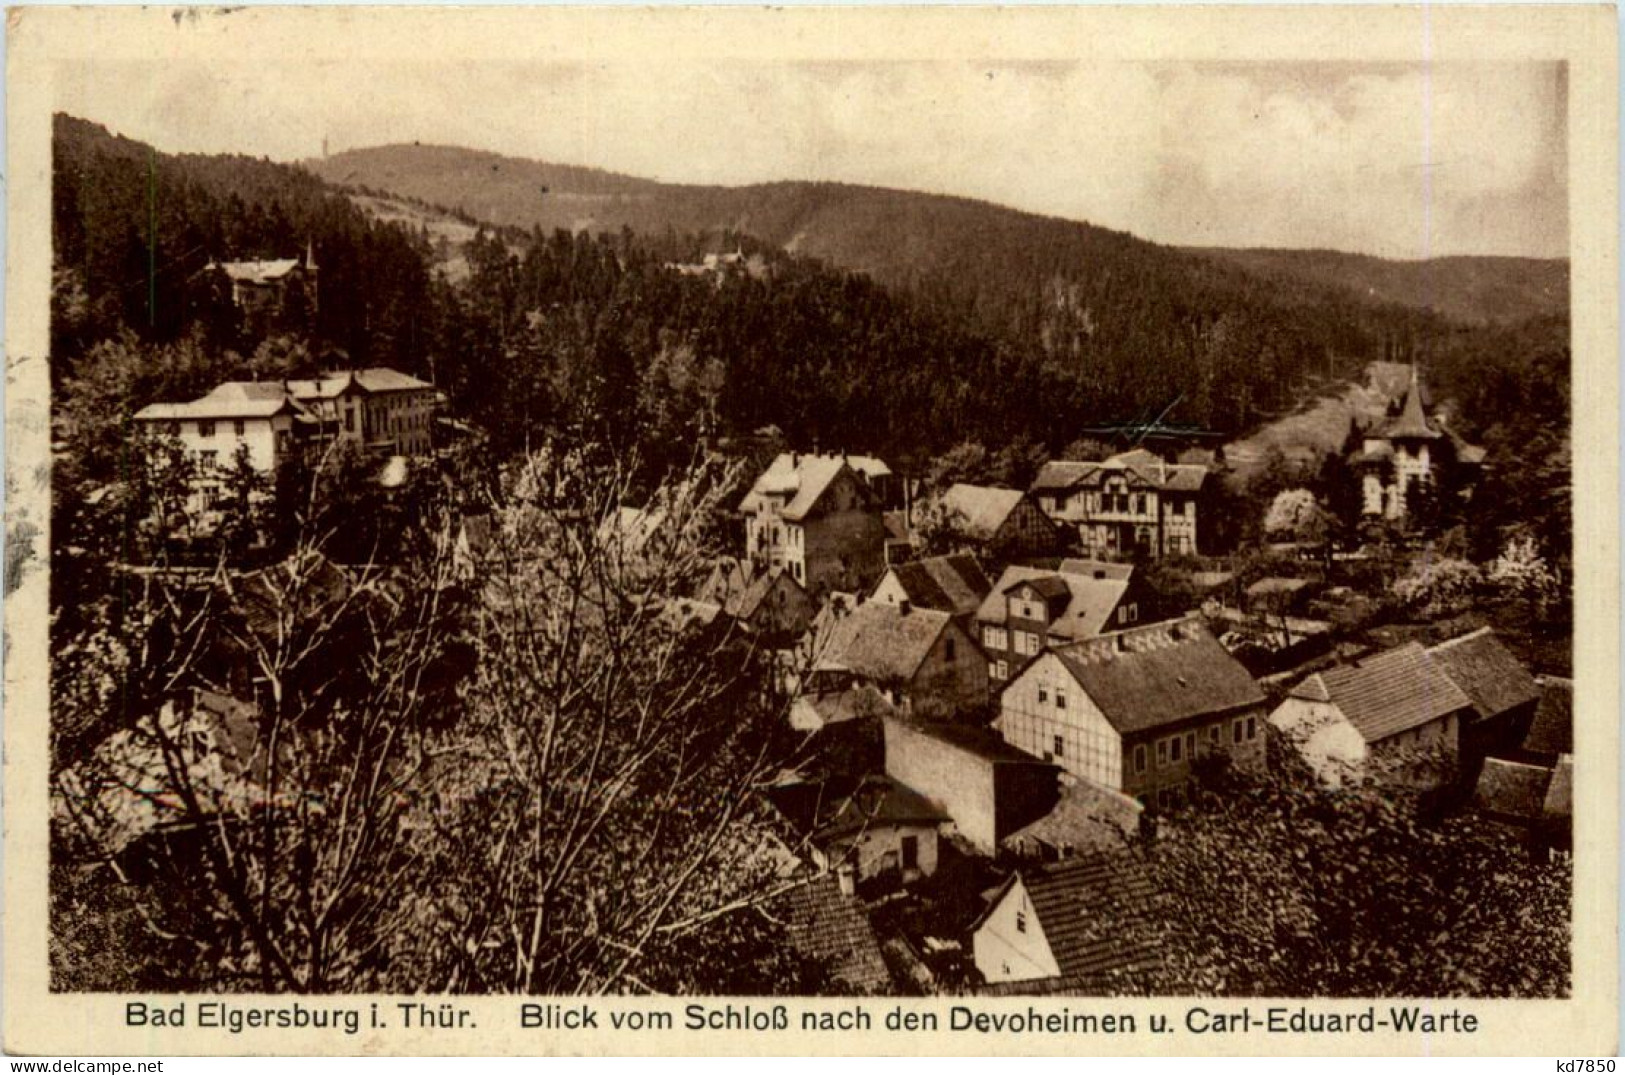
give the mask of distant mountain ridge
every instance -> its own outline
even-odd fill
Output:
[[[1133,264],[1141,271],[1199,276],[1226,268],[1291,288],[1337,289],[1355,302],[1423,309],[1466,323],[1504,323],[1568,311],[1568,262],[1464,256],[1409,263],[1331,251],[1184,249],[1167,247],[1089,223],[1046,217],[966,198],[826,182],[785,181],[735,187],[671,184],[584,167],[549,163],[454,147],[412,144],[350,150],[303,165],[333,184],[411,197],[497,224],[526,229],[702,233],[743,232],[768,245],[821,259],[891,285],[960,288],[974,305],[976,293],[1090,271],[1096,263]]]

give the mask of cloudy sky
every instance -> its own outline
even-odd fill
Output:
[[[453,144],[673,181],[733,184],[788,178],[839,180],[977,197],[1031,211],[1093,222],[1173,244],[1332,248],[1406,258],[1453,254],[1563,256],[1568,252],[1566,74],[1559,64],[1510,61],[1417,64],[1053,62],[991,65],[960,61],[830,63],[674,60],[653,71],[648,64],[498,61],[453,67],[428,61],[239,63],[218,60],[97,62],[58,70],[57,107],[170,151],[241,152],[291,160],[317,155],[325,135],[332,151],[400,141]]]

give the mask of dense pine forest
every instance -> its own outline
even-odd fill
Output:
[[[696,436],[779,425],[794,443],[883,452],[906,463],[969,439],[995,445],[1025,435],[1054,452],[1091,425],[1162,420],[1234,435],[1294,409],[1321,388],[1359,375],[1372,359],[1420,357],[1462,431],[1501,453],[1531,447],[1561,472],[1567,465],[1567,316],[1549,314],[1509,324],[1470,324],[1275,269],[1256,275],[1228,261],[1157,246],[1130,236],[956,200],[825,185],[797,185],[789,203],[752,188],[751,232],[622,228],[617,232],[484,226],[464,251],[471,271],[454,284],[433,272],[430,236],[421,228],[371,219],[344,193],[303,168],[240,157],[170,156],[80,120],[58,116],[55,149],[53,368],[57,384],[86,380],[97,343],[120,338],[151,353],[190,339],[202,350],[208,373],[317,365],[388,365],[431,378],[449,394],[454,412],[488,431],[500,454],[564,433],[639,451],[656,465],[685,458]],[[194,283],[208,259],[292,256],[311,247],[321,267],[321,300],[311,339],[266,361],[264,340],[246,339],[227,304]],[[154,359],[154,375],[132,381],[128,409],[196,387],[197,367],[181,385]],[[830,212],[845,218],[813,258],[779,233]],[[748,272],[683,275],[670,265],[733,249],[750,255]],[[1567,478],[1547,466],[1539,484],[1508,493],[1519,506]],[[870,274],[847,270],[891,250]],[[635,186],[605,197],[637,200],[647,193]]]

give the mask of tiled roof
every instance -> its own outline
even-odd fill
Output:
[[[317,378],[292,380],[287,383],[297,399],[331,398],[339,395],[352,386],[369,393],[429,389],[434,385],[388,367],[372,367],[358,370],[324,371]]]
[[[793,889],[781,898],[789,942],[805,956],[824,965],[832,978],[865,993],[889,992],[892,982],[877,939],[861,904],[856,898],[841,893],[838,879],[832,874],[825,874]]]
[[[1054,984],[1064,991],[1094,992],[1105,995],[1144,992],[1150,973],[1161,963],[1161,954],[1147,927],[1158,919],[1159,894],[1141,858],[1129,850],[1084,854],[1040,869],[1018,871],[1061,976]],[[1030,983],[1018,983],[1028,989],[1012,988],[1013,993],[1032,991]]]
[[[1171,626],[1164,642],[1122,652],[1090,642],[1053,651],[1114,728],[1125,734],[1163,726],[1206,714],[1215,714],[1262,704],[1266,699],[1256,680],[1208,633],[1190,622]]]
[[[1513,654],[1504,647],[1487,626],[1471,633],[1436,645],[1428,651],[1431,658],[1470,699],[1478,719],[1487,719],[1535,701],[1541,694],[1539,685]]]
[[[967,553],[927,558],[893,566],[890,570],[914,607],[939,611],[956,615],[975,612],[992,587],[973,556]]]
[[[1367,742],[1375,742],[1431,722],[1457,710],[1471,708],[1471,700],[1431,659],[1420,644],[1414,642],[1312,675],[1291,691],[1291,697],[1333,702]]]
[[[757,511],[764,496],[774,495],[788,497],[787,502],[781,512],[784,519],[799,520],[805,518],[814,511],[823,495],[844,469],[877,477],[889,473],[884,464],[866,457],[848,457],[781,453],[758,478],[740,505],[740,511],[749,514]],[[863,479],[859,478],[856,484],[861,488],[868,489]]]
[[[912,678],[952,619],[948,614],[930,609],[911,609],[905,613],[895,606],[872,602],[860,606],[830,625],[828,642],[819,657],[818,667],[822,669],[845,669],[869,679],[884,682],[906,682]]]
[[[1474,806],[1498,817],[1536,820],[1542,816],[1553,771],[1541,766],[1529,765],[1497,758],[1487,758],[1484,763],[1474,794]]]
[[[783,567],[774,567],[757,575],[742,592],[731,606],[726,608],[729,615],[735,618],[746,621],[752,620],[760,609],[763,602],[776,588],[782,579],[784,584],[799,590],[800,586]]]
[[[1048,631],[1053,638],[1080,640],[1098,636],[1106,627],[1111,614],[1128,588],[1129,580],[1121,578],[1098,579],[1090,575],[1051,571],[1017,566],[1007,568],[979,608],[976,617],[979,622],[999,625],[1007,622],[1006,594],[1021,583],[1031,583],[1048,599],[1065,593],[1066,600],[1058,613],[1053,612]]]
[[[1521,748],[1530,753],[1555,755],[1573,753],[1573,723],[1572,719],[1573,691],[1573,680],[1557,677],[1543,677],[1538,681],[1540,695],[1535,714]]]
[[[1001,844],[1019,851],[1029,840],[1059,852],[1121,849],[1125,839],[1137,833],[1143,807],[1129,796],[1074,777],[1067,777],[1061,781],[1059,798],[1050,812],[1007,836]]]
[[[950,820],[948,816],[911,788],[887,777],[875,777],[863,781],[857,789],[840,801],[832,816],[821,820],[816,836],[820,841],[888,825],[910,824],[917,825],[933,825]]]
[[[941,504],[947,511],[957,514],[962,521],[960,528],[967,536],[980,541],[991,540],[1021,502],[1025,493],[1015,490],[958,483],[953,485],[942,495]]]

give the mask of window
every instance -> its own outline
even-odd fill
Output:
[[[918,865],[918,837],[910,835],[901,837],[901,861],[903,869],[916,869]]]
[[[211,420],[207,421],[200,421],[198,424],[200,437],[211,438],[215,435],[215,422]]]
[[[1232,740],[1233,744],[1239,744],[1243,739],[1244,722],[1239,718],[1233,722],[1232,729]]]
[[[1147,766],[1147,752],[1144,744],[1137,744],[1134,750],[1134,768],[1136,773],[1145,773]]]
[[[1056,707],[1063,710],[1067,707],[1063,690],[1057,687],[1055,697]]]
[[[945,657],[946,663],[953,663],[956,659],[956,640],[952,637],[946,638]]]
[[[1007,633],[1005,629],[1001,627],[985,626],[983,630],[984,645],[989,649],[996,650],[1005,650],[1009,649]]]
[[[1064,756],[1063,741],[1063,737],[1059,735],[1053,736],[1053,756],[1058,758]]]
[[[1047,687],[1041,684],[1038,688],[1038,692],[1037,697],[1040,704],[1045,703],[1048,699],[1048,694]]]
[[[1171,741],[1169,750],[1171,762],[1178,763],[1182,758],[1182,741],[1180,737],[1176,736]]]
[[[1018,933],[1026,933],[1026,916],[1024,911],[1018,910],[1016,913],[1015,925]]]
[[[233,422],[234,428],[234,434],[237,438],[241,438],[245,435],[246,429],[246,423],[243,419],[238,419]]]
[[[1130,603],[1123,608],[1123,622],[1130,623],[1136,622],[1138,617],[1137,610],[1137,603]]]
[[[217,459],[217,452],[213,450],[203,450],[198,453],[199,463],[205,468],[210,468],[215,466]]]
[[[1168,741],[1165,739],[1156,741],[1156,764],[1158,768],[1162,768],[1168,764]]]
[[[1248,717],[1246,723],[1246,738],[1250,741],[1254,739],[1256,735],[1256,717]]]
[[[1216,746],[1220,745],[1222,736],[1220,726],[1216,724],[1209,728],[1209,741]]]
[[[1196,754],[1196,733],[1193,731],[1185,734],[1185,751],[1188,759],[1194,759]]]
[[[990,671],[992,678],[1003,680],[1007,678],[1008,674],[1007,664],[1005,660],[1001,659],[994,660],[990,667]]]

